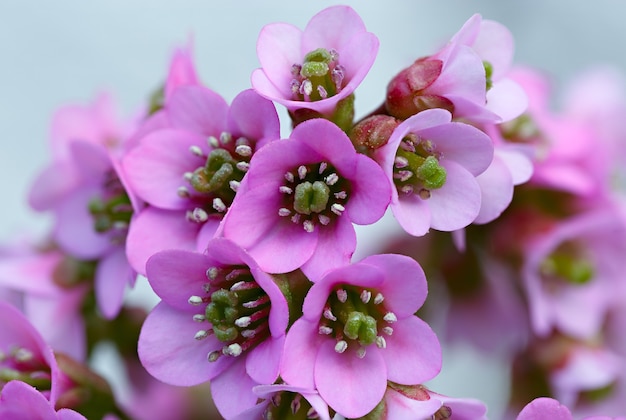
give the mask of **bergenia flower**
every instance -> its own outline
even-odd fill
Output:
[[[352,223],[365,225],[373,223],[382,217],[389,203],[390,186],[383,172],[373,160],[357,152],[345,133],[334,124],[324,119],[313,119],[300,124],[292,132],[289,138],[268,144],[256,154],[250,163],[250,169],[224,222],[222,234],[244,247],[258,262],[263,269],[271,273],[287,272],[300,268],[312,280],[317,279],[329,267],[343,265],[349,261],[356,247],[356,235]]]
[[[114,120],[112,105],[109,96],[101,96],[93,105],[84,107],[67,107],[59,111],[53,122],[52,142],[54,158],[51,164],[43,170],[34,183],[28,198],[32,207],[40,211],[52,211],[56,219],[53,231],[53,239],[65,253],[79,260],[99,260],[95,281],[96,296],[99,309],[108,318],[114,317],[120,309],[125,287],[133,284],[134,274],[126,259],[124,245],[133,209],[134,197],[126,187],[124,177],[119,165],[119,159],[126,149],[125,140],[130,129]]]
[[[395,217],[406,232],[415,236],[425,235],[431,227],[443,231],[453,231],[465,227],[474,221],[481,208],[481,190],[476,178],[487,169],[493,158],[493,143],[486,134],[474,127],[460,122],[451,122],[451,113],[442,109],[431,109],[419,113],[402,122],[394,131],[388,143],[374,151],[374,158],[384,170],[392,187],[391,208]]]
[[[295,322],[287,334],[280,375],[290,385],[316,390],[332,409],[347,418],[361,417],[373,410],[383,398],[389,381],[407,385],[421,383],[433,378],[441,369],[441,348],[436,336],[427,324],[414,315],[425,300],[427,289],[424,273],[416,261],[406,256],[389,254],[370,256],[357,263],[332,270],[314,284],[305,298],[302,317]]]
[[[167,249],[203,250],[229,207],[249,166],[252,155],[266,143],[280,137],[278,116],[273,104],[250,90],[240,93],[229,107],[221,96],[203,86],[185,85],[175,89],[162,112],[167,114],[168,127],[154,130],[139,140],[139,144],[125,157],[123,165],[132,189],[148,205],[139,212],[131,224],[127,244],[127,252],[130,263],[139,273],[145,273],[146,260],[156,252]]]
[[[527,404],[521,411],[515,420],[574,420],[574,417],[568,407],[562,404],[556,399],[545,397],[539,397]],[[585,417],[581,420],[626,420],[626,417],[622,416],[615,417],[603,416],[588,416],[590,417]]]
[[[156,378],[173,385],[188,386],[210,381],[213,398],[223,416],[233,416],[255,405],[258,398],[251,389],[257,384],[272,384],[276,380],[289,316],[287,301],[272,278],[260,269],[251,256],[227,239],[217,238],[210,241],[205,254],[181,250],[163,251],[154,255],[147,263],[147,274],[151,285],[162,300],[151,312],[143,325],[139,339],[138,352],[143,366]]]
[[[373,64],[378,51],[379,41],[375,35],[367,31],[361,19],[353,9],[347,6],[334,6],[321,11],[311,19],[303,31],[293,25],[285,23],[277,23],[266,25],[260,33],[257,44],[257,53],[262,68],[255,70],[251,78],[254,89],[263,96],[283,105],[292,111],[302,108],[307,108],[325,115],[332,113],[338,102],[351,94],[362,81]]]
[[[73,410],[66,408],[55,411],[54,405],[32,386],[24,382],[16,380],[12,380],[3,387],[0,393],[0,418],[8,420],[30,419],[33,420],[87,420],[84,416]]]

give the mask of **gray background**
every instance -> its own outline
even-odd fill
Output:
[[[107,2],[58,0],[47,2],[28,0],[17,1],[0,0],[0,192],[0,242],[28,231],[38,235],[46,231],[50,220],[29,210],[24,199],[36,174],[48,161],[50,155],[47,144],[50,117],[56,108],[67,103],[86,103],[103,90],[112,91],[123,116],[139,109],[143,102],[164,77],[172,49],[193,37],[198,71],[203,81],[230,101],[240,91],[249,87],[250,72],[258,66],[255,49],[258,32],[265,23],[284,21],[303,27],[311,16],[333,1],[200,1],[112,0]],[[515,62],[541,68],[553,76],[557,86],[561,86],[574,75],[594,64],[605,63],[626,71],[626,55],[624,50],[626,3],[619,0],[598,0],[594,1],[508,0],[478,1],[462,0],[366,1],[345,1],[357,10],[368,28],[380,38],[381,45],[377,61],[357,93],[357,114],[362,115],[377,106],[383,98],[385,86],[390,77],[417,57],[433,53],[475,12],[509,26],[516,40]],[[481,398],[490,404],[491,418],[497,419],[503,407],[502,393],[507,387],[506,371],[496,363],[462,347],[445,351],[443,374],[432,384],[435,390],[449,395]],[[374,228],[361,237],[382,231]]]

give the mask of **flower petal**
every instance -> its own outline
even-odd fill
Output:
[[[124,292],[133,280],[133,273],[127,260],[125,251],[123,247],[119,247],[114,250],[105,256],[100,260],[96,269],[95,280],[95,292],[99,310],[101,311],[105,318],[111,320],[118,314],[123,302]]]

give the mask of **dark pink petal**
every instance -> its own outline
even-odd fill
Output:
[[[138,344],[138,352],[141,363],[152,376],[166,383],[179,386],[192,386],[205,382],[218,375],[232,363],[232,358],[220,357],[216,362],[209,362],[207,358],[208,354],[222,348],[223,344],[212,336],[199,340],[194,339],[196,332],[203,326],[192,319],[192,315],[187,312],[182,312],[169,306],[161,301],[150,313],[144,322],[140,334]]]
[[[181,212],[174,210],[164,210],[154,207],[147,207],[134,217],[130,225],[126,243],[126,250],[129,263],[135,271],[141,274],[145,274],[145,265],[147,260],[157,252],[169,249],[196,250],[196,238],[200,225],[188,221]]]
[[[198,313],[198,308],[188,303],[188,299],[192,296],[203,294],[203,284],[207,283],[206,270],[216,263],[212,259],[203,254],[181,250],[166,250],[153,255],[148,261],[146,265],[147,276],[151,286],[157,295],[172,308],[188,313]]]
[[[305,57],[301,52],[301,37],[302,31],[298,28],[292,25],[284,23],[276,23],[267,25],[261,30],[257,43],[257,53],[263,72],[267,79],[281,95],[280,96],[284,98],[291,98],[291,91],[290,82],[293,77],[291,74],[291,69],[294,64],[300,64]],[[255,89],[263,96],[267,96],[261,85],[257,85],[257,78],[253,76],[252,82]],[[273,93],[269,96],[274,96]]]
[[[24,420],[28,419],[35,420],[57,420],[57,416],[51,403],[38,391],[32,386],[17,380],[13,380],[4,385],[0,394],[0,417],[9,420]],[[81,416],[77,418],[85,418]]]
[[[126,257],[125,251],[123,247],[119,247],[100,259],[97,267],[95,277],[95,291],[98,307],[106,319],[112,319],[117,316],[122,305],[125,291],[127,286],[129,286],[133,279],[133,273]]]
[[[513,180],[510,172],[502,160],[496,155],[493,161],[486,171],[479,175],[476,179],[480,187],[481,193],[481,204],[480,211],[473,223],[482,224],[490,222],[496,219],[509,205],[513,197]]]
[[[423,321],[417,317],[412,316],[399,320],[393,324],[393,335],[386,337],[386,348],[379,351],[387,364],[388,380],[407,385],[423,383],[433,378],[440,372],[442,365],[442,353],[440,343],[432,329]]]
[[[404,195],[396,202],[391,202],[391,209],[395,217],[404,230],[408,233],[414,236],[423,236],[428,232],[431,222],[431,210],[427,202],[414,194]]]
[[[199,80],[193,62],[191,41],[187,43],[190,44],[183,48],[178,48],[173,55],[171,60],[167,79],[165,85],[164,93],[166,101],[170,98],[174,90],[180,86],[189,84],[194,85],[199,84]]]
[[[228,105],[224,99],[219,95],[211,90],[202,86],[194,85],[185,85],[178,88],[174,91],[168,101],[166,110],[167,110],[173,128],[181,129],[204,136],[214,136],[219,137],[220,133],[226,130],[226,120],[228,109]]]
[[[58,420],[86,420],[86,418],[81,414],[73,410],[65,408],[58,410],[57,412],[57,416]],[[104,420],[115,420],[113,419],[107,419],[105,415]]]
[[[537,398],[525,406],[519,414],[516,420],[543,420],[547,419],[554,420],[572,420],[573,418],[568,408],[560,404],[557,400],[550,398],[543,397],[541,398]]]
[[[385,307],[396,314],[400,318],[411,316],[421,307],[425,300],[427,295],[427,284],[424,272],[419,264],[413,259],[404,255],[388,254],[382,255],[375,255],[367,257],[359,262],[358,265],[370,265],[379,269],[385,276],[385,280],[383,284],[378,286],[378,290],[383,294]]]
[[[384,360],[378,348],[371,345],[363,358],[357,357],[356,352],[350,348],[340,355],[334,350],[335,340],[326,340],[320,345],[315,364],[315,384],[320,395],[328,404],[332,408],[345,417],[356,418],[366,415],[382,400],[387,386],[387,373]]]
[[[202,224],[197,234],[196,239],[196,251],[201,252],[205,250],[209,241],[213,238],[217,236],[217,231],[220,225],[221,220],[220,221],[217,217],[211,218]]]
[[[346,207],[346,211],[349,217],[352,222],[361,225],[371,224],[380,219],[384,214],[391,199],[391,187],[388,179],[383,171],[376,162],[365,156],[359,156],[357,161],[356,172],[352,184],[353,188]]]
[[[280,375],[285,382],[291,385],[311,389],[315,389],[314,370],[318,349],[323,339],[318,332],[318,328],[317,323],[309,322],[301,318],[295,322],[288,332],[285,341],[283,357],[280,363]]]
[[[263,341],[248,353],[245,362],[247,374],[257,383],[266,384],[274,383],[277,378],[279,373],[280,361],[282,356],[285,339],[285,335],[277,338],[269,338]]]
[[[122,163],[127,180],[133,191],[144,200],[155,206],[167,209],[182,209],[188,207],[188,200],[180,197],[177,191],[180,186],[192,187],[183,178],[185,172],[193,171],[198,167],[205,165],[206,159],[194,155],[188,150],[192,145],[208,149],[206,138],[201,135],[180,130],[164,129],[152,133],[142,139],[141,143],[127,154]]]
[[[319,118],[315,118],[304,122],[298,125],[291,133],[290,138],[305,144],[319,155],[321,159],[314,161],[316,163],[322,160],[330,161],[340,173],[349,178],[353,178],[356,171],[356,163],[357,153],[348,137],[339,127],[327,120]]]
[[[443,96],[451,100],[455,106],[454,112],[455,116],[466,116],[464,112],[459,113],[456,101],[452,99],[458,97],[480,106],[484,106],[486,99],[486,83],[484,66],[480,57],[468,46],[457,44],[450,44],[435,57],[443,60],[443,65],[441,74],[427,89],[427,93]]]
[[[431,212],[431,220],[430,224],[432,228],[443,231],[452,231],[463,228],[470,224],[476,217],[480,209],[481,201],[481,194],[479,185],[474,176],[462,167],[454,162],[445,160],[441,162],[447,172],[447,182],[440,188],[431,192],[431,196],[428,200],[428,205]]]
[[[235,360],[225,371],[211,380],[211,392],[213,400],[221,415],[227,418],[233,417],[255,406],[258,399],[257,395],[253,391],[253,386],[259,385],[251,378],[246,373],[244,360]]]
[[[302,272],[312,281],[321,278],[325,272],[333,268],[344,266],[349,263],[356,248],[356,234],[353,226],[350,220],[346,216],[341,216],[336,219],[331,226],[318,227],[319,235],[316,249],[310,259],[304,263],[301,267]]]
[[[235,135],[244,137],[251,139],[262,140],[256,143],[256,149],[260,148],[268,141],[276,140],[280,138],[280,128],[278,115],[274,104],[270,101],[260,96],[253,90],[250,89],[242,92],[234,98],[231,104],[228,119],[228,130]]]

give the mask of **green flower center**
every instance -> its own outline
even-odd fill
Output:
[[[402,140],[396,154],[393,170],[393,180],[399,193],[407,194],[418,194],[421,198],[425,199],[429,198],[432,190],[440,188],[445,184],[447,177],[446,169],[439,162],[441,155],[436,152],[431,142],[426,140],[422,140],[418,137],[413,135],[409,135]]]
[[[291,71],[293,76],[290,85],[294,100],[305,101],[316,101],[328,98],[334,96],[342,89],[345,76],[345,70],[338,62],[339,54],[334,50],[327,50],[323,48],[319,48],[310,52],[305,56],[302,64],[293,64]]]
[[[125,237],[133,212],[132,204],[122,184],[114,170],[110,170],[105,175],[102,196],[92,198],[88,204],[88,210],[92,217],[94,230],[99,233],[114,232],[118,234],[113,237],[122,241]]]
[[[41,391],[50,390],[51,386],[51,377],[50,368],[36,359],[30,350],[19,346],[10,346],[7,352],[0,350],[0,392],[6,383],[12,380],[18,380],[29,384]]]
[[[594,265],[590,257],[586,255],[582,247],[578,243],[571,241],[563,243],[558,247],[548,256],[543,260],[540,267],[540,271],[544,279],[550,282],[565,282],[569,284],[580,285],[585,284],[592,280],[595,274]]]

